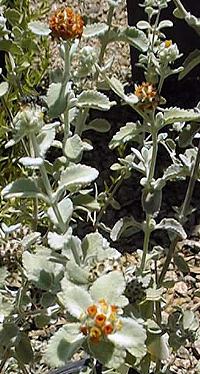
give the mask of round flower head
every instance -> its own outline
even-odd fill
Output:
[[[147,82],[144,82],[140,85],[136,85],[135,88],[135,95],[138,97],[139,101],[139,105],[141,109],[151,110],[156,107],[159,103],[159,96],[157,91],[153,85],[151,83]]]
[[[76,38],[80,38],[82,36],[84,23],[82,18],[80,14],[75,14],[73,10],[69,7],[65,7],[63,8],[57,9],[51,16],[49,20],[49,27],[52,31],[52,35],[57,38],[61,38],[64,40],[72,40]]]

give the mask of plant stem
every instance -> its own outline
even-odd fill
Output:
[[[146,258],[148,251],[150,235],[151,235],[150,224],[150,223],[152,216],[148,214],[146,216],[145,233],[144,239],[143,250],[142,258],[140,267],[140,271],[142,274],[145,268],[146,262]]]
[[[104,206],[101,209],[98,214],[95,225],[95,229],[97,227],[102,217],[110,203],[110,202],[114,196],[119,187],[123,181],[124,177],[125,177],[125,173],[122,173],[118,180],[117,181],[111,192],[109,196],[105,202]]]
[[[197,172],[199,167],[200,161],[200,141],[198,145],[198,150],[190,179],[181,211],[179,217],[180,224],[184,222],[185,215],[187,214],[188,208],[190,204],[196,180]],[[169,265],[170,264],[173,257],[176,246],[179,240],[178,234],[173,241],[171,243],[166,259],[159,277],[158,285],[161,286],[168,269]]]
[[[66,226],[63,220],[59,210],[56,204],[53,200],[53,193],[50,182],[49,181],[47,172],[45,167],[43,163],[40,167],[39,167],[43,182],[44,186],[53,210],[57,219],[58,223],[59,226],[63,234],[66,230]],[[34,151],[36,157],[40,157],[40,153],[35,134],[31,133],[30,136],[30,138]]]
[[[184,15],[185,16],[187,16],[187,11],[186,10],[182,4],[180,0],[173,0],[173,1],[175,5]]]

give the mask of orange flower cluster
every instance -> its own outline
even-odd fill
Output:
[[[61,8],[55,11],[52,15],[49,20],[49,27],[52,31],[52,35],[57,38],[61,38],[64,40],[69,40],[82,37],[83,29],[84,24],[83,19],[80,14],[75,14],[73,10],[69,7],[64,7],[66,8]]]
[[[135,88],[135,95],[138,97],[139,101],[139,107],[142,109],[151,110],[156,107],[159,103],[160,99],[157,91],[154,86],[150,83],[146,82],[144,82],[140,85],[136,85]]]
[[[90,305],[87,309],[86,313],[81,317],[82,323],[80,330],[84,335],[89,336],[90,340],[95,343],[98,343],[101,339],[114,332],[121,329],[122,325],[117,315],[118,309],[115,305],[109,305],[104,299],[100,299],[97,304]]]

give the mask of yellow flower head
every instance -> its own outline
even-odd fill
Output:
[[[119,314],[120,310],[116,305],[109,305],[104,299],[100,299],[96,304],[89,305],[86,311],[81,318],[82,324],[79,330],[86,336],[88,336],[91,341],[97,343],[99,342],[101,338],[105,338],[108,335],[117,331],[121,329],[122,323],[119,318]]]
[[[61,38],[64,40],[68,40],[72,39],[79,38],[82,36],[84,23],[83,19],[80,14],[75,14],[73,10],[69,7],[64,7],[55,11],[51,16],[49,20],[49,27],[52,31],[52,35],[57,38]]]
[[[172,44],[172,40],[165,40],[164,45],[165,43],[165,48],[169,48]]]

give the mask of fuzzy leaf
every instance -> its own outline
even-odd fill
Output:
[[[76,323],[68,323],[57,331],[49,341],[45,355],[45,359],[48,364],[53,367],[64,366],[71,357],[78,351],[82,344],[85,339],[80,332],[80,324]]]
[[[117,271],[114,271],[102,276],[96,280],[93,284],[90,289],[90,293],[92,297],[96,302],[100,299],[104,299],[111,304],[114,304],[119,306],[123,306],[127,305],[128,301],[122,294],[124,292],[125,288],[125,282],[124,277],[121,272]]]
[[[155,226],[155,230],[156,229],[166,230],[174,233],[183,239],[186,239],[187,237],[187,235],[181,224],[179,222],[172,218],[165,218],[161,220],[160,223]]]
[[[200,121],[200,112],[196,112],[192,109],[186,110],[175,107],[173,108],[169,108],[164,110],[163,118],[164,120],[164,125],[173,124],[171,123],[180,122],[185,122],[192,121],[196,122]]]
[[[113,149],[121,145],[121,144],[125,144],[130,141],[134,140],[135,137],[139,135],[142,131],[141,127],[140,127],[136,124],[132,122],[130,122],[125,125],[126,126],[121,127],[119,131],[114,135],[109,145],[110,149]]]
[[[48,245],[49,243],[50,248],[57,250],[63,249],[66,244],[71,240],[72,232],[71,226],[64,235],[60,235],[55,232],[49,232],[47,236],[48,238]]]
[[[115,259],[116,259],[120,257],[120,253],[115,249],[110,247],[109,243],[100,233],[96,232],[97,233],[91,233],[85,236],[85,237],[82,242],[82,246],[84,259],[86,263],[91,259],[96,258],[98,262],[108,258]]]
[[[151,359],[154,361],[161,360],[161,361],[166,360],[169,358],[169,351],[168,338],[168,334],[165,334],[161,336],[154,336],[153,339],[149,345],[148,343],[147,349],[148,347],[148,351],[151,355]]]
[[[2,191],[2,197],[6,199],[16,197],[26,198],[29,197],[36,197],[39,192],[40,192],[36,185],[34,181],[29,178],[21,178],[17,180],[13,182],[12,182],[5,187]]]
[[[61,176],[59,186],[60,189],[64,187],[64,185],[67,189],[76,188],[80,188],[89,184],[97,178],[99,174],[97,170],[91,167],[84,165],[79,165],[81,164],[77,165],[73,165],[66,168],[61,174]]]
[[[126,353],[126,351],[120,347],[118,347],[114,346],[111,342],[107,341],[101,341],[97,344],[91,344],[93,343],[88,344],[93,356],[100,362],[108,368],[116,369],[122,365],[125,359]]]
[[[180,271],[184,274],[189,274],[190,270],[190,268],[188,264],[185,260],[181,255],[175,254],[173,258],[175,264],[179,270]]]
[[[28,25],[29,30],[33,32],[35,34],[41,36],[48,36],[51,32],[51,31],[47,25],[47,24],[40,21],[31,21],[33,22],[29,22]]]
[[[85,91],[87,90],[81,92],[81,94],[77,96],[77,106],[80,108],[90,108],[102,110],[109,110],[112,104],[109,100],[107,96],[103,94],[96,91],[90,90]]]
[[[70,220],[73,212],[73,206],[72,201],[68,198],[65,197],[64,199],[60,201],[57,205],[58,210],[62,219],[65,224],[69,223]],[[59,223],[55,214],[53,208],[50,207],[47,213],[50,219],[54,225],[58,225]]]
[[[68,138],[65,144],[65,146],[64,150],[65,154],[70,160],[74,161],[76,160],[82,155],[83,151],[89,151],[93,149],[93,148],[89,143],[82,141],[80,137],[76,134],[71,137]]]
[[[28,280],[34,282],[40,289],[48,290],[52,289],[54,291],[60,286],[58,280],[62,279],[63,271],[63,266],[48,260],[48,253],[40,254],[41,253],[33,254],[26,251],[23,254],[23,264]],[[50,251],[49,254],[50,257]]]
[[[128,237],[142,230],[142,225],[138,222],[132,217],[124,217],[117,221],[111,231],[110,236],[113,241],[114,241],[118,240],[121,236],[126,237]]]
[[[87,291],[80,287],[73,285],[71,288],[70,286],[66,287],[65,283],[65,279],[63,279],[62,283],[61,281],[62,290],[58,295],[59,298],[65,307],[72,316],[78,319],[81,317],[82,313],[85,313],[88,306],[94,303],[91,297]]]
[[[0,84],[0,97],[2,97],[8,92],[9,86],[7,82],[3,82],[1,83]]]
[[[63,113],[67,105],[66,95],[63,93],[62,84],[62,83],[58,82],[60,83],[52,83],[49,87],[47,94],[47,102],[49,109],[49,115],[54,118],[59,116],[62,112]]]
[[[37,158],[31,157],[23,157],[19,159],[19,162],[25,167],[35,168],[39,168],[43,163],[43,159],[40,157],[35,157]]]
[[[98,131],[96,132],[103,133],[108,132],[110,130],[111,126],[109,122],[107,120],[99,118],[96,118],[90,122],[85,126],[84,131],[91,130]]]
[[[200,50],[198,49],[196,49],[190,53],[185,60],[183,64],[184,69],[179,73],[178,79],[180,80],[184,78],[190,71],[198,65],[200,64]]]
[[[67,276],[68,276],[70,281],[78,285],[84,284],[88,284],[89,275],[88,271],[81,267],[76,264],[74,260],[71,260],[67,262],[66,266]]]
[[[128,43],[132,46],[133,46],[143,52],[147,51],[148,45],[148,40],[144,32],[140,30],[133,26],[128,26],[120,31],[120,40],[124,41],[124,42]]]
[[[83,36],[83,37],[88,38],[94,37],[103,36],[108,29],[108,25],[104,23],[93,23],[95,24],[88,25],[84,27]]]
[[[51,146],[55,138],[55,129],[53,125],[45,125],[47,126],[43,126],[42,130],[38,136],[37,135],[37,139],[39,147],[40,156],[43,157],[44,157],[47,151]]]
[[[127,348],[130,353],[135,357],[140,358],[144,356],[146,352],[145,345],[146,336],[146,332],[141,324],[140,324],[135,320],[131,318],[121,318],[122,326],[122,328],[118,331],[108,336],[108,339],[114,343],[112,344],[125,348]]]
[[[33,352],[30,340],[28,336],[25,333],[21,332],[20,335],[17,340],[17,344],[15,346],[15,352],[21,363],[22,362],[24,364],[29,364],[33,359]]]

